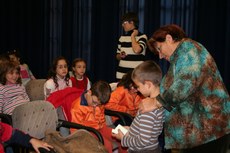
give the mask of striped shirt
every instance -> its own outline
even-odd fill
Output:
[[[12,84],[4,85],[0,84],[0,112],[2,113],[11,115],[13,110],[18,106],[26,102],[30,101],[30,100],[27,94],[24,86],[22,85],[16,84]]]
[[[164,112],[164,108],[160,108],[160,109],[153,110],[152,112],[143,113],[143,114],[138,113],[136,117],[134,119],[131,125],[128,133],[122,138],[121,143],[123,147],[128,147],[130,151],[131,150],[133,151],[152,150],[157,149],[159,143],[158,142],[158,137],[161,133],[163,129]]]
[[[125,35],[121,36],[118,43],[117,54],[120,54],[123,50],[126,54],[126,57],[120,60],[119,63],[117,71],[116,76],[117,79],[121,79],[123,75],[134,68],[145,60],[146,49],[147,47],[146,43],[147,41],[147,37],[146,35],[139,32],[139,34],[135,37],[137,41],[142,49],[141,53],[139,54],[134,53],[134,52],[132,48],[132,43],[131,38],[132,30]]]

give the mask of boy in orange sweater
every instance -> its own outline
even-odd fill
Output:
[[[112,137],[111,132],[112,134],[112,128],[106,126],[106,124],[104,112],[104,106],[108,101],[110,97],[111,91],[111,89],[108,83],[103,81],[98,81],[92,85],[91,89],[86,91],[78,98],[72,103],[71,111],[72,121],[73,122],[86,126],[88,126],[96,129],[99,130],[103,137],[105,146],[109,153],[112,153],[112,142],[117,140]],[[126,149],[121,148],[120,143],[119,146],[119,153],[126,152]],[[73,129],[70,131],[73,132]]]

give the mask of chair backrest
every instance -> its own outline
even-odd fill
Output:
[[[28,102],[17,107],[13,110],[12,119],[12,121],[13,127],[18,129],[24,132],[29,134],[34,137],[39,138],[39,139],[44,138],[45,132],[47,129],[56,130],[57,125],[58,123],[58,119],[57,115],[56,110],[52,104],[46,101],[40,100],[36,101]]]
[[[44,100],[45,96],[44,95],[44,85],[46,81],[46,79],[34,79],[36,80],[31,80],[27,83],[25,87],[26,89],[26,91],[30,99],[30,101],[40,100]]]

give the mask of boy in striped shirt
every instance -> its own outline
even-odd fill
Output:
[[[125,127],[130,131],[124,135],[119,130],[118,134],[113,134],[113,136],[120,140],[123,147],[128,147],[128,153],[161,153],[159,145],[158,138],[161,133],[163,129],[164,107],[160,107],[152,111],[141,114],[138,112],[132,123],[130,127]],[[159,87],[161,80],[162,76],[162,72],[159,66],[155,62],[151,61],[146,61],[141,64],[137,66],[134,70],[132,74],[132,79],[134,82],[138,91],[142,93],[142,95],[146,97],[155,98],[160,92],[160,87]],[[143,102],[146,100],[144,98]]]

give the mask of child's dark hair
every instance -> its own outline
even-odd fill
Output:
[[[6,76],[8,72],[12,72],[13,70],[17,70],[17,72],[19,75],[19,77],[16,83],[21,85],[22,81],[21,83],[20,71],[20,67],[16,65],[12,62],[8,61],[9,62],[5,62],[1,63],[0,68],[0,82],[2,85],[6,85],[7,80],[6,77]]]
[[[80,58],[77,58],[73,60],[72,65],[72,70],[74,66],[75,68],[76,63],[80,62],[84,62],[86,66],[86,61],[84,59]],[[75,77],[75,73],[73,73],[74,75]]]
[[[14,49],[15,50],[11,50],[7,52],[8,57],[10,57],[10,55],[14,55],[16,57],[20,59],[20,61],[19,59],[20,64],[24,64],[24,62],[21,55],[19,51]]]
[[[133,82],[131,77],[133,70],[128,71],[124,76],[123,74],[123,76],[119,83],[118,83],[117,87],[122,86],[126,89],[130,90],[131,86],[132,88]]]
[[[144,84],[145,81],[150,81],[155,85],[159,86],[162,78],[162,72],[160,66],[153,61],[149,60],[148,60],[146,61],[145,61],[136,67],[133,71],[132,76],[132,80],[137,80]]]
[[[139,20],[137,14],[133,12],[129,12],[125,14],[122,16],[122,23],[125,21],[131,22],[132,20],[134,24],[137,29],[138,29],[139,24]]]
[[[90,90],[92,91],[92,95],[95,95],[101,103],[102,104],[106,104],[110,98],[111,93],[111,89],[110,85],[107,82],[103,81],[100,80],[100,81],[95,82],[92,86]]]
[[[60,56],[56,58],[53,62],[48,74],[48,79],[52,78],[54,80],[55,86],[57,89],[59,85],[58,84],[57,80],[57,76],[56,72],[58,61],[63,60],[65,60],[67,64],[68,67],[68,62],[66,58],[62,56]],[[65,78],[66,85],[69,86],[69,81],[70,77],[68,72]]]

